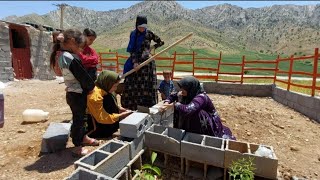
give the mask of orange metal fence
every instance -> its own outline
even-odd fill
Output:
[[[274,60],[247,60],[245,56],[242,57],[241,63],[234,63],[222,62],[222,55],[221,51],[219,58],[211,57],[199,57],[197,53],[193,51],[192,53],[179,53],[175,52],[169,57],[163,57],[159,56],[154,59],[157,61],[166,61],[165,65],[157,65],[157,68],[164,69],[172,71],[172,79],[180,79],[187,74],[192,75],[199,79],[213,80],[219,82],[243,83],[245,79],[273,79],[273,83],[279,82],[287,85],[287,90],[290,91],[291,86],[301,87],[302,88],[311,89],[311,96],[315,96],[315,91],[320,89],[316,82],[318,77],[320,77],[318,70],[319,51],[317,47],[313,55],[309,56],[282,58],[279,56]],[[98,71],[106,69],[113,70],[119,73],[123,72],[123,67],[124,63],[120,63],[126,60],[128,56],[119,55],[117,52],[109,52],[107,53],[99,53],[100,61]],[[295,61],[310,60],[311,58],[313,62],[313,71],[311,72],[294,71],[293,69]],[[312,80],[312,85],[303,85],[292,82],[292,75],[302,75],[311,76]],[[245,74],[249,71],[267,72],[265,71],[273,72],[274,76],[248,75]],[[240,72],[225,72],[221,70],[223,66],[232,66],[241,68]],[[289,69],[285,71],[286,70],[279,69],[279,63],[289,61]],[[288,76],[287,81],[276,78],[280,74],[285,74]],[[241,78],[238,80],[223,79],[224,76],[235,76]],[[267,64],[272,64],[273,67],[268,66],[266,67],[262,67]],[[217,62],[216,67],[209,62]],[[157,75],[161,75],[163,73],[158,71]],[[260,64],[259,68],[254,66],[254,65]],[[189,70],[185,68],[189,66]],[[104,57],[106,56],[113,56],[111,57]],[[179,58],[183,57],[183,59]]]

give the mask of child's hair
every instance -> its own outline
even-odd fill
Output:
[[[83,34],[88,37],[91,36],[95,37],[96,39],[97,36],[95,31],[91,29],[87,28],[85,30],[84,28]]]
[[[171,75],[171,71],[169,70],[164,70],[163,73],[163,75]]]
[[[83,42],[84,44],[85,39],[83,35],[79,30],[73,29],[68,29],[63,32],[64,40],[63,42],[59,42],[58,40],[54,39],[55,44],[54,44],[52,52],[50,58],[50,67],[53,68],[54,68],[55,64],[57,51],[61,50],[61,43],[64,43],[68,41],[73,38],[75,39],[76,44],[81,45]]]

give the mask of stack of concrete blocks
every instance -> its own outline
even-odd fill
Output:
[[[80,167],[76,169],[69,177],[65,178],[65,180],[116,180],[116,179],[106,176],[100,173],[99,173],[83,168]]]
[[[145,133],[146,138],[145,145],[149,150],[149,152],[154,151],[160,152],[164,154],[164,167],[166,167],[167,166],[169,157],[172,156],[180,158],[180,165],[179,172],[183,173],[184,169],[184,161],[182,157],[181,159],[181,141],[184,136],[185,132],[184,130],[161,126],[154,124],[148,129]]]
[[[49,153],[54,152],[65,149],[68,139],[70,131],[71,125],[70,123],[61,123],[51,122],[44,135],[43,136],[41,147],[41,153]]]
[[[110,177],[115,177],[119,178],[120,175],[121,179],[127,179],[127,174],[123,174],[121,171],[129,162],[130,161],[129,154],[129,147],[127,143],[123,143],[119,141],[116,141],[112,140],[100,147],[96,150],[85,156],[81,158],[77,161],[75,163],[75,167],[82,167],[90,170],[96,172],[103,174]],[[117,174],[120,172],[122,174]],[[126,172],[125,170],[122,172]]]
[[[257,149],[258,149],[260,145],[256,144],[240,142],[231,140],[227,140],[226,144],[225,155],[225,164],[224,164],[226,169],[229,168],[233,161],[237,161],[239,159],[244,158],[249,159],[247,158],[252,157],[256,169],[254,170],[255,176],[257,176],[270,179],[277,179],[277,174],[278,160],[276,156],[272,147],[263,145],[265,147],[271,150],[272,152],[272,158],[258,156],[254,154]]]
[[[128,138],[120,136],[118,139],[118,140],[123,142],[128,143],[129,147],[129,152],[130,162],[126,165],[127,169],[128,179],[130,180],[133,178],[135,169],[141,169],[142,165],[142,155],[144,152],[145,139],[145,135],[143,133],[140,137],[136,138]]]
[[[153,122],[152,118],[146,113],[134,112],[121,121],[120,121],[119,125],[120,131],[120,135],[124,137],[133,138],[137,138],[141,136],[145,131],[145,130],[149,128]]]
[[[138,111],[141,112],[148,113],[152,117],[153,121],[154,124],[158,124],[167,127],[173,127],[174,108],[175,107],[171,107],[167,109],[164,111],[160,111],[160,107],[164,106],[163,105],[163,102],[159,102],[159,103],[155,105],[150,108],[139,106],[138,107]]]
[[[209,136],[191,133],[187,133],[181,142],[181,157],[185,158],[186,164],[186,168],[185,175],[190,176],[197,176],[198,178],[217,179],[223,177],[224,160],[225,152],[224,148],[225,144],[225,140],[223,139]],[[191,167],[196,165],[199,167]]]
[[[320,122],[320,99],[316,97],[312,97],[304,94],[293,92],[288,91],[284,89],[278,87],[274,87],[273,90],[273,99],[280,103],[293,109],[319,122]]]
[[[5,22],[0,22],[0,80],[1,82],[5,82],[12,81],[14,78],[13,71],[11,54],[9,28],[8,24],[4,23]]]
[[[50,52],[51,54],[53,44],[52,33],[41,30],[35,29],[34,27],[30,26],[31,27],[27,28],[30,38],[30,60],[32,65],[33,71],[33,77],[37,79],[44,80],[51,80],[55,79],[55,75],[53,71],[51,70],[50,65]]]

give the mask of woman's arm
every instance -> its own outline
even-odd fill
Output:
[[[110,114],[106,112],[103,106],[103,98],[101,94],[98,93],[100,92],[95,89],[94,92],[88,95],[87,102],[87,106],[90,113],[95,119],[98,122],[102,124],[112,124],[118,121],[119,121],[120,115],[121,114],[115,114],[117,113]]]
[[[205,100],[205,96],[201,94],[199,95],[198,95],[188,104],[183,104],[179,103],[179,102],[175,104],[175,109],[179,111],[181,113],[185,115],[193,115],[195,113],[199,112],[204,106],[206,101]]]
[[[151,37],[152,35],[152,39],[156,44],[155,43],[154,47],[156,50],[157,48],[162,46],[163,44],[164,46],[164,41],[161,40],[160,37],[155,34],[151,31],[150,30]]]
[[[177,93],[170,94],[168,98],[167,96],[167,99],[163,102],[168,103],[172,103],[178,101],[178,93],[176,92]]]

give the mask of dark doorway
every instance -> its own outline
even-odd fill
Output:
[[[18,79],[28,79],[32,78],[32,67],[30,59],[30,41],[27,29],[23,26],[15,25],[11,24],[9,25],[10,31],[10,43],[12,55],[12,64],[15,74],[15,78]]]

